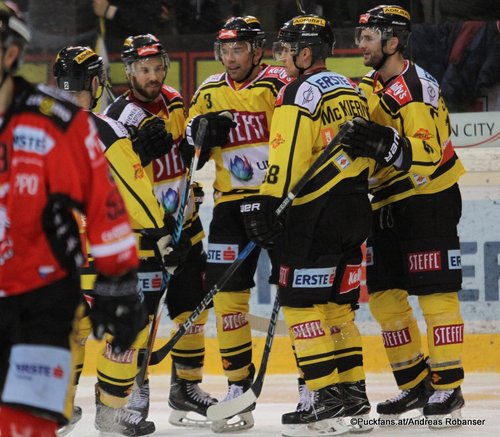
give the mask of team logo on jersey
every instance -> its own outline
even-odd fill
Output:
[[[340,153],[339,155],[335,157],[335,161],[338,167],[342,170],[343,170],[350,166],[351,162],[347,155],[343,153]]]
[[[139,165],[138,163],[133,165],[135,179],[143,179],[144,175],[144,170],[140,163]]]
[[[333,128],[329,127],[326,128],[321,130],[320,132],[322,137],[322,141],[325,146],[330,143],[330,142],[334,137],[335,136],[334,133]]]
[[[247,157],[243,156],[243,158],[236,155],[234,158],[230,160],[230,170],[233,175],[238,179],[242,181],[248,181],[252,179],[254,172],[252,166]]]
[[[412,102],[412,96],[408,87],[406,83],[402,77],[395,82],[391,85],[387,91],[387,95],[391,96],[395,100],[402,106],[407,103]]]
[[[411,176],[416,186],[421,186],[425,184],[429,181],[427,177],[420,175],[416,174],[412,174]]]
[[[281,133],[276,133],[275,137],[274,138],[271,142],[271,146],[274,150],[275,149],[285,142],[285,141]]]
[[[167,188],[169,189],[165,192],[161,192],[161,204],[165,211],[172,214],[176,211],[179,203],[179,195],[177,191],[171,188]]]
[[[415,137],[426,141],[432,138],[432,136],[429,131],[429,130],[423,128],[419,128],[414,134],[413,136]]]
[[[362,264],[352,265],[347,264],[344,274],[342,278],[340,287],[339,294],[344,294],[359,288],[361,284],[361,276],[362,272],[361,265]]]

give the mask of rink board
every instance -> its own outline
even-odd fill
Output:
[[[466,372],[500,372],[500,361],[497,356],[500,345],[500,334],[471,334],[465,335],[463,361]],[[268,374],[284,374],[297,372],[290,346],[290,341],[288,337],[275,337],[268,369]],[[369,335],[363,337],[364,361],[364,368],[366,372],[389,372],[390,368],[385,354],[381,336]],[[222,374],[222,369],[217,340],[213,338],[206,338],[206,356],[204,370],[206,374]],[[86,358],[83,375],[95,375],[95,358],[101,345],[93,340],[88,340],[86,352]],[[264,345],[265,337],[256,337],[253,341],[253,349],[254,363],[258,366]],[[170,373],[171,358],[167,357],[163,362],[156,366],[151,367],[151,374]],[[166,339],[159,339],[155,348],[165,343]],[[422,344],[426,346],[426,339],[422,336]]]

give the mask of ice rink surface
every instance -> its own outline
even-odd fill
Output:
[[[263,390],[254,413],[255,425],[252,429],[233,433],[215,434],[208,429],[174,427],[167,422],[171,410],[167,404],[169,385],[169,375],[151,376],[151,407],[149,419],[155,422],[156,428],[155,436],[191,436],[196,437],[220,435],[225,436],[281,436],[281,414],[295,409],[298,398],[295,375],[270,375],[266,378]],[[466,405],[462,411],[462,418],[483,421],[481,425],[432,430],[425,426],[376,427],[369,435],[396,437],[421,436],[500,436],[500,374],[484,373],[466,374],[466,379],[462,387]],[[83,377],[77,392],[76,403],[83,408],[83,418],[69,435],[73,437],[92,437],[101,435],[94,427],[95,408],[94,403],[94,377]],[[373,407],[371,417],[376,418],[375,404],[397,394],[397,390],[391,374],[367,374],[367,392]],[[225,396],[226,383],[222,376],[206,376],[201,387],[220,399]]]

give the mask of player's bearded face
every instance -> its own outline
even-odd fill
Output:
[[[362,51],[363,55],[363,61],[365,66],[374,67],[380,64],[383,56],[380,30],[376,28],[357,28],[356,33],[355,42]]]
[[[166,74],[166,67],[163,59],[159,57],[155,57],[144,60],[138,61],[132,64],[131,69],[130,80],[135,94],[140,100],[151,101],[155,99],[159,96]]]

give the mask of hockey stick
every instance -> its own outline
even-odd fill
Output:
[[[190,188],[193,175],[196,170],[201,152],[201,147],[207,128],[209,122],[205,119],[201,119],[199,125],[196,136],[194,150],[194,155],[190,165],[189,172],[186,178],[186,184],[183,191],[179,207],[179,211],[176,222],[172,240],[174,245],[178,243],[183,229],[185,216],[189,199]],[[169,273],[162,264],[162,269],[164,277],[163,293],[160,298],[152,321],[145,354],[136,378],[137,387],[141,387],[144,381],[151,357],[155,340],[162,314],[171,277]]]
[[[155,365],[162,361],[188,329],[192,326],[201,313],[211,302],[215,294],[222,289],[227,282],[248,256],[252,252],[256,245],[252,240],[243,249],[236,258],[219,279],[206,294],[200,303],[172,337],[161,347],[152,353],[150,361],[150,365]],[[275,212],[278,218],[289,206],[311,177],[328,159],[332,151],[340,142],[352,123],[347,121],[336,136],[325,148],[315,161],[287,195]]]
[[[207,419],[214,421],[232,417],[236,415],[252,405],[257,400],[261,393],[263,385],[274,337],[276,325],[278,320],[280,306],[277,292],[275,299],[271,316],[268,327],[267,335],[260,365],[259,371],[254,381],[249,390],[245,391],[242,395],[225,402],[207,407]],[[348,129],[352,126],[352,122],[348,121],[342,127],[336,136],[330,142],[304,175],[297,183],[291,193],[295,192],[295,196],[304,186],[316,170],[330,157],[333,150],[342,140]],[[275,213],[278,214],[282,204]]]

